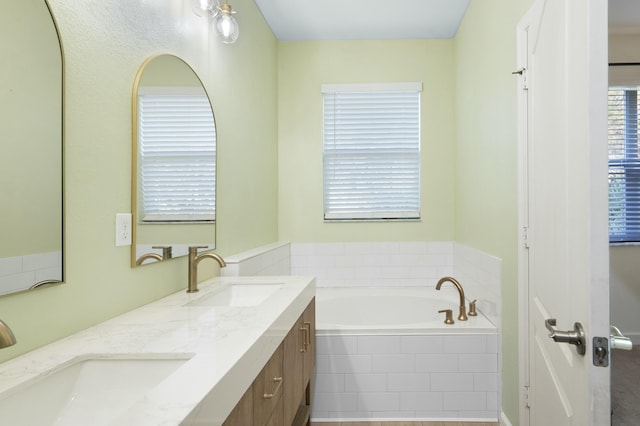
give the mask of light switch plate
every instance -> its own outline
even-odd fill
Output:
[[[115,246],[130,246],[132,243],[132,217],[131,213],[117,213],[115,223]]]

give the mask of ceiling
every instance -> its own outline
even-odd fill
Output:
[[[392,2],[385,0],[326,0],[322,2],[306,0],[255,0],[255,1],[278,40],[286,41],[340,40],[422,39],[427,38],[449,38],[454,37],[471,0],[396,0]],[[610,34],[632,34],[640,33],[640,0],[609,0],[609,24]]]
[[[307,0],[255,0],[262,13],[278,40],[285,41],[340,40],[420,39],[425,38],[449,38],[454,37],[471,0],[366,0],[325,0],[320,2]]]

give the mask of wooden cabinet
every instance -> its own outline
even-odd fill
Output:
[[[267,424],[273,413],[278,409],[282,412],[282,400],[284,380],[283,373],[283,346],[281,344],[253,383],[253,400],[254,406],[253,412],[254,418],[253,425],[260,426]]]
[[[253,384],[245,393],[223,424],[223,426],[238,426],[242,425],[244,426],[253,425]]]
[[[223,426],[283,426],[283,364],[283,345],[280,345],[246,392],[234,408],[223,424]]]
[[[313,299],[291,329],[280,346],[275,352],[222,425],[225,426],[268,426],[309,425],[311,399],[311,379],[315,363],[315,299]]]
[[[315,364],[315,298],[308,306],[288,334],[283,344],[287,380],[284,386],[284,425],[303,425],[308,424],[309,420],[311,400],[311,378]]]

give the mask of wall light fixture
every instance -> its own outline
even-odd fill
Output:
[[[237,21],[232,15],[236,13],[228,2],[228,0],[224,0],[221,5],[219,0],[191,0],[193,12],[198,16],[208,18],[212,20],[213,26],[217,36],[226,44],[234,43],[238,38],[239,34],[239,26]]]
[[[219,12],[214,19],[214,27],[220,38],[224,43],[233,43],[238,39],[239,33],[239,26],[237,21],[232,15],[236,13],[228,2],[229,1],[225,0],[219,7]]]

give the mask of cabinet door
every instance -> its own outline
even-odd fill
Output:
[[[253,424],[253,388],[251,385],[234,408],[223,424],[223,426],[247,426]]]
[[[286,370],[286,381],[283,394],[284,404],[284,425],[291,425],[300,405],[304,390],[302,377],[303,365],[302,351],[304,350],[304,341],[305,337],[302,325],[302,317],[296,321],[296,322],[286,337],[283,344],[284,352],[284,363]]]
[[[307,331],[307,343],[306,350],[302,352],[303,358],[303,386],[306,386],[309,382],[315,366],[316,349],[315,348],[315,332],[316,328],[315,313],[315,297],[310,303],[304,312],[302,318],[302,325]]]
[[[306,410],[310,402],[310,387],[308,386],[315,363],[315,298],[296,322],[285,339],[284,344],[285,374],[287,381],[283,394],[284,400],[284,425],[291,425],[296,420],[296,415],[300,415],[301,407]]]
[[[284,415],[283,404],[284,398],[282,397],[278,399],[278,402],[271,415],[271,417],[265,426],[283,426],[288,424],[284,420]]]
[[[284,382],[283,371],[283,347],[281,344],[269,361],[265,366],[254,382],[253,387],[254,398],[253,396],[254,408],[253,412],[254,418],[253,425],[265,425],[271,416],[271,414],[282,398]]]

